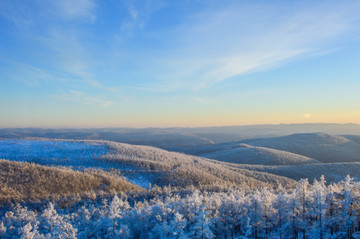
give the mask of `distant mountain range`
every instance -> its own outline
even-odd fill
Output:
[[[271,137],[276,137],[300,133],[306,133],[321,132],[334,135],[360,135],[360,125],[354,124],[281,124],[277,125],[259,125],[237,126],[209,127],[187,128],[146,128],[142,129],[122,128],[78,129],[54,129],[32,128],[8,128],[0,129],[0,138],[11,138],[16,139],[30,137],[38,137],[60,139],[106,140],[139,145],[148,145],[176,151],[183,151],[183,148],[237,141],[248,139]],[[356,140],[360,141],[360,137]]]

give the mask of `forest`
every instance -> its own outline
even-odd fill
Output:
[[[148,190],[133,194],[125,193],[118,193],[114,195],[94,200],[74,200],[72,204],[65,206],[55,202],[21,205],[17,203],[2,208],[0,216],[0,232],[1,238],[146,238],[298,238],[358,238],[360,218],[360,184],[348,175],[344,180],[337,183],[327,184],[324,177],[311,183],[306,179],[299,180],[294,189],[279,188],[275,190],[266,188],[255,190],[230,189],[222,192],[212,192],[196,190],[180,191],[165,187],[161,188],[156,186]]]

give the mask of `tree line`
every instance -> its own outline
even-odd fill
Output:
[[[41,210],[18,204],[0,214],[0,238],[183,238],[314,238],[351,238],[357,235],[360,228],[360,196],[359,192],[360,184],[348,175],[344,180],[336,184],[327,185],[324,176],[310,184],[307,179],[299,180],[295,189],[272,189],[264,188],[254,191],[231,189],[225,192],[211,192],[195,190],[187,195],[169,191],[150,198],[145,197],[130,198],[124,192],[106,200],[84,202],[69,208],[61,208],[50,202]]]

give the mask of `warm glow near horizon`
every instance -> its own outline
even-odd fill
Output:
[[[61,0],[44,2],[15,0],[1,2],[0,7],[0,127],[47,127],[51,128],[72,127],[188,127],[294,123],[360,123],[360,43],[360,3],[356,1],[256,1],[136,1]]]
[[[82,121],[77,122],[73,119],[64,119],[66,118],[50,120],[46,118],[32,121],[21,120],[9,123],[7,127],[21,127],[58,128],[103,128],[107,127],[114,128],[124,128],[171,127],[201,127],[224,126],[258,125],[269,124],[292,124],[315,123],[360,124],[360,114],[355,112],[348,111],[339,111],[335,112],[307,113],[275,113],[271,116],[269,113],[245,114],[238,113],[219,115],[214,114],[202,115],[198,114],[198,115],[193,114],[191,118],[180,115],[163,116],[159,121],[159,116],[127,117],[111,117],[107,119],[103,119],[102,117],[90,117],[85,123]],[[279,116],[283,120],[279,122]]]

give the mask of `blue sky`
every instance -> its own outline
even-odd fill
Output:
[[[55,1],[35,0],[31,1],[15,0],[1,0],[0,5],[0,105],[1,112],[0,127],[151,127],[228,125],[322,122],[349,123],[360,123],[360,14],[360,1],[348,1],[175,1],[131,0],[121,1],[69,0]]]

